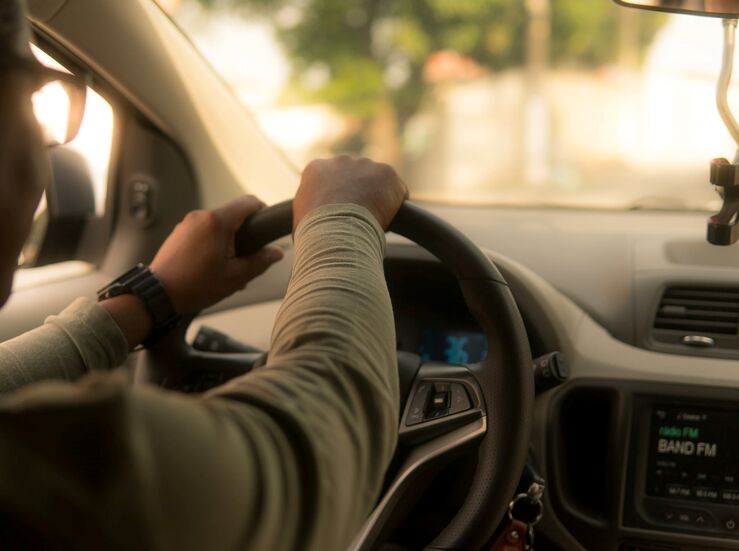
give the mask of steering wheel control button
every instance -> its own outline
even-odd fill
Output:
[[[465,411],[471,409],[471,403],[468,395],[463,385],[459,383],[453,383],[451,386],[451,399],[449,413],[453,414]]]
[[[432,389],[432,383],[424,381],[420,383],[417,387],[410,406],[406,420],[406,425],[409,426],[421,423],[424,419],[429,395]]]
[[[418,384],[412,398],[405,422],[406,426],[410,426],[469,410],[472,406],[470,398],[463,384],[446,381],[431,381],[425,380]]]
[[[447,408],[448,400],[449,397],[447,393],[437,393],[432,396],[430,405],[431,409],[436,411],[439,410],[443,410]]]
[[[425,418],[425,420],[430,420],[435,419],[449,415],[448,410],[438,410],[436,411],[432,411],[427,414]]]
[[[451,398],[451,383],[447,382],[433,382],[433,390],[428,401],[425,413],[425,420],[430,420],[445,416],[449,414],[449,410]]]
[[[412,407],[407,417],[406,421],[406,425],[409,426],[414,425],[420,423],[424,420],[423,417],[423,408],[416,408]]]

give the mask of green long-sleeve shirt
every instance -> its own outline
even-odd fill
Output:
[[[191,549],[328,550],[345,548],[371,510],[395,445],[399,403],[392,312],[382,270],[385,234],[365,208],[333,205],[316,210],[303,220],[295,234],[295,264],[289,287],[274,327],[268,365],[197,398],[145,387],[128,387],[122,374],[104,372],[125,360],[127,344],[108,313],[89,301],[79,301],[40,328],[0,346],[0,384],[4,389],[41,378],[73,378],[97,370],[77,383],[50,382],[33,384],[0,399],[0,538],[10,529],[14,536],[38,534],[76,549]]]

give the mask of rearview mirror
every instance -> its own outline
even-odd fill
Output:
[[[83,80],[74,81],[75,76],[70,74],[68,80],[63,73],[58,73],[57,78],[51,78],[33,94],[32,99],[34,113],[40,126],[47,145],[55,145],[66,144],[75,137],[81,125],[84,112],[86,89]]]
[[[659,11],[697,15],[724,18],[739,18],[739,2],[736,0],[614,0],[619,4],[628,7]]]

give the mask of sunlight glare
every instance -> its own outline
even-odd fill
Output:
[[[58,82],[52,82],[47,84],[33,94],[32,99],[34,113],[41,127],[45,137],[50,142],[62,143],[66,142],[68,121],[71,104],[69,96],[63,86]]]
[[[94,189],[96,216],[104,215],[107,194],[110,160],[114,129],[114,117],[111,105],[99,94],[88,87],[84,114],[78,135],[65,146],[81,154],[87,163]],[[59,84],[46,86],[34,96],[34,109],[43,128],[60,142],[65,140],[56,138],[66,133],[67,114],[69,110],[69,97]],[[40,62],[48,67],[65,72],[70,72],[45,52],[32,44],[31,47],[34,54]]]

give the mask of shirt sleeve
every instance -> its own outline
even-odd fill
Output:
[[[43,326],[0,344],[0,394],[12,391],[34,382],[51,379],[73,381],[94,370],[109,370],[122,364],[128,355],[128,346],[124,336],[115,322],[105,310],[89,299],[79,298],[60,314],[48,317]]]
[[[151,388],[127,388],[120,378],[110,375],[87,377],[78,385],[38,384],[0,401],[0,447],[19,449],[16,454],[0,454],[0,512],[15,511],[15,517],[49,524],[39,529],[64,539],[88,537],[93,547],[115,541],[120,548],[197,549],[343,550],[351,542],[376,501],[396,443],[399,399],[393,315],[383,274],[384,232],[365,209],[347,204],[319,208],[303,219],[295,234],[295,262],[288,290],[274,327],[268,366],[239,378],[197,399]],[[13,473],[27,467],[30,460],[41,474],[19,483]],[[86,526],[102,526],[100,533],[78,529],[82,519]]]

